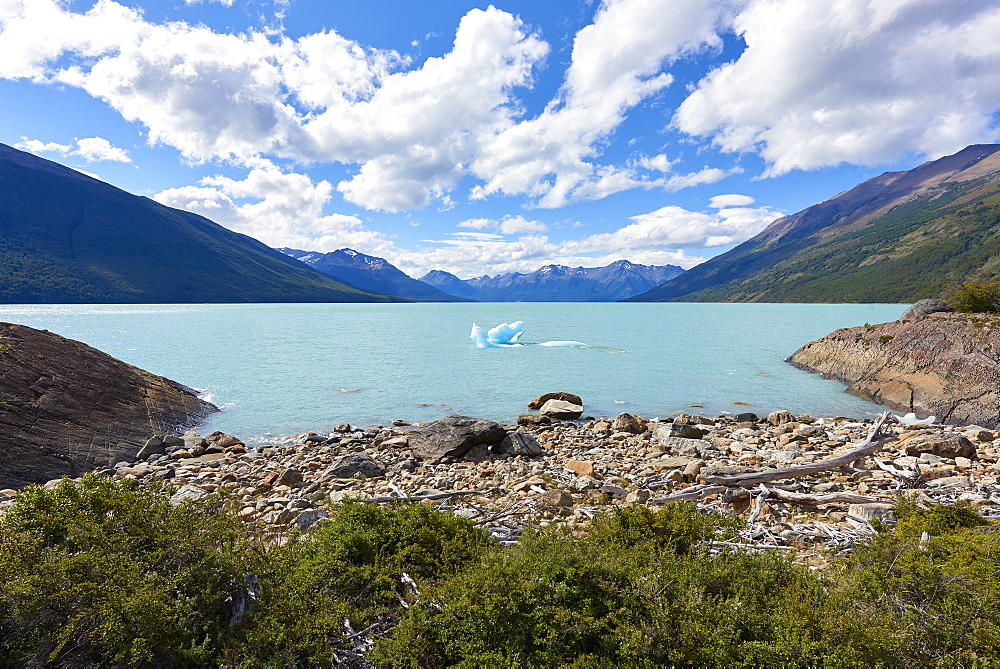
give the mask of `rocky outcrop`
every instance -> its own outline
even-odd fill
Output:
[[[503,427],[492,421],[456,415],[451,415],[420,427],[410,430],[408,434],[409,445],[415,456],[423,461],[431,463],[439,462],[446,458],[460,458],[474,447],[481,444],[488,446],[499,445],[508,434]]]
[[[962,425],[978,425],[991,428],[1000,427],[1000,316],[936,313],[911,321],[900,321],[838,330],[799,349],[787,361],[795,366],[848,384],[847,392],[900,411],[913,412],[921,416],[934,415],[941,422]]]
[[[922,299],[913,304],[901,315],[900,320],[911,320],[934,313],[949,312],[953,311],[946,301],[942,299]]]
[[[0,488],[16,488],[31,483],[41,483],[65,475],[72,476],[134,458],[153,434],[171,434],[218,409],[199,399],[192,390],[170,380],[131,366],[83,343],[21,325],[0,323]]]

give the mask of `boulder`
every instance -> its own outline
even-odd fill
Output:
[[[146,442],[136,455],[136,460],[144,460],[155,455],[162,455],[166,453],[166,448],[163,436],[155,435],[148,440]]]
[[[791,422],[795,422],[795,416],[790,412],[786,410],[779,410],[769,413],[766,419],[769,424],[776,426],[783,425]]]
[[[703,416],[681,412],[671,421],[675,424],[692,425],[714,425],[715,421],[709,418]]]
[[[498,424],[492,421],[456,415],[451,415],[407,432],[410,449],[418,459],[433,463],[439,462],[447,457],[459,458],[477,444],[495,445],[500,443],[507,435],[506,430]]]
[[[593,463],[585,461],[571,459],[566,461],[564,468],[573,472],[579,477],[593,477],[595,470]]]
[[[30,483],[42,483],[65,475],[71,477],[124,460],[133,461],[152,435],[172,434],[203,419],[218,408],[202,400],[188,387],[129,365],[83,343],[48,332],[16,324],[0,323],[0,488],[19,488]]]
[[[335,478],[350,478],[358,476],[369,477],[376,477],[384,475],[387,469],[370,457],[362,453],[351,453],[341,457],[327,470],[326,474]]]
[[[226,449],[235,446],[246,446],[243,442],[237,438],[219,431],[214,431],[205,437],[206,442],[210,445],[219,447],[222,449]]]
[[[527,456],[529,457],[543,454],[544,450],[534,436],[524,432],[517,431],[507,434],[499,445],[499,451],[505,454]]]
[[[674,437],[669,436],[657,438],[654,431],[654,440],[658,442],[661,451],[670,453],[676,456],[690,457],[695,458],[701,456],[703,450],[708,448],[712,445],[703,440]]]
[[[611,428],[613,432],[626,432],[632,434],[641,434],[646,430],[645,425],[635,416],[628,413],[620,413],[612,422]]]
[[[169,504],[173,506],[178,506],[187,501],[192,501],[200,499],[210,494],[206,490],[190,484],[185,484],[172,495],[169,500]]]
[[[928,314],[949,312],[953,311],[946,301],[941,299],[924,299],[918,301],[905,310],[899,320],[912,320]]]
[[[538,410],[548,401],[554,399],[563,400],[583,407],[583,402],[579,395],[567,392],[550,392],[535,398],[528,403],[528,408],[534,410]]]
[[[905,453],[909,456],[918,457],[922,454],[927,453],[940,457],[951,458],[961,457],[972,458],[976,456],[976,446],[963,435],[952,433],[939,433],[919,435],[905,441]]]
[[[539,410],[540,414],[557,419],[566,419],[570,420],[578,418],[583,414],[583,407],[581,405],[558,399],[550,399],[543,404]]]
[[[666,439],[671,438],[700,439],[705,433],[704,429],[685,423],[664,423],[656,426],[652,432],[653,439],[661,443]]]
[[[562,489],[554,489],[542,493],[536,497],[536,502],[542,506],[552,508],[572,506],[574,502],[572,494],[566,490]]]
[[[544,426],[552,424],[552,419],[544,415],[526,413],[524,414],[520,414],[517,419],[517,424],[521,426]]]

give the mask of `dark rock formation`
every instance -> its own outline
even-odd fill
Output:
[[[921,416],[934,415],[940,423],[973,424],[991,428],[1000,427],[1000,316],[934,313],[918,320],[893,322],[838,330],[799,349],[787,361],[795,366],[848,384],[847,392],[900,411],[913,412]]]
[[[125,363],[80,342],[24,326],[0,323],[0,489],[43,482],[65,475],[74,477],[93,468],[111,466],[123,460],[132,460],[153,434],[170,434],[218,410],[184,386]]]
[[[414,455],[427,462],[437,462],[447,457],[461,457],[474,447],[480,444],[491,446],[498,444],[506,437],[507,433],[500,425],[492,421],[456,415],[450,415],[421,427],[410,430],[408,434],[409,445]]]
[[[548,401],[553,399],[566,401],[578,405],[583,405],[582,399],[576,394],[568,392],[550,392],[537,397],[531,400],[527,405],[529,409],[539,409]]]

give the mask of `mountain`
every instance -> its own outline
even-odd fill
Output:
[[[420,279],[448,292],[481,301],[577,301],[581,302],[618,301],[650,289],[682,273],[683,269],[674,265],[658,266],[647,266],[620,260],[604,267],[591,268],[548,265],[528,274],[513,273],[462,280],[449,273],[435,270]]]
[[[134,195],[59,164],[0,144],[0,303],[216,303],[239,302],[361,302],[394,300],[344,285],[247,236],[226,229],[201,216],[161,205],[147,198]]]
[[[384,259],[363,254],[348,248],[326,253],[321,253],[280,247],[279,251],[327,275],[364,291],[379,294],[394,295],[423,301],[469,301],[465,298],[448,294],[431,285],[410,277]]]
[[[1000,276],[1000,145],[972,145],[959,152],[906,171],[884,173],[830,199],[795,214],[778,219],[759,234],[726,253],[706,261],[665,284],[637,296],[629,301],[798,302],[909,302],[940,295],[950,287],[968,280]]]

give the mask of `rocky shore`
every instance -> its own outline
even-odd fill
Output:
[[[225,433],[151,438],[135,459],[97,470],[98,475],[130,478],[145,486],[165,482],[173,503],[222,492],[240,518],[259,527],[263,536],[280,543],[322,521],[336,505],[351,498],[373,503],[407,502],[429,504],[475,521],[503,543],[514,543],[527,527],[561,523],[576,532],[585,532],[588,519],[618,505],[641,504],[657,507],[681,499],[694,500],[703,508],[744,516],[745,528],[732,543],[750,550],[797,550],[800,560],[822,567],[829,552],[846,551],[872,534],[874,525],[894,523],[892,506],[903,497],[922,504],[965,501],[988,517],[1000,517],[999,432],[978,426],[904,425],[891,416],[881,421],[797,416],[783,409],[762,417],[751,413],[713,418],[685,413],[659,422],[627,414],[601,419],[551,418],[583,413],[571,394],[561,392],[562,399],[530,403],[541,411],[522,415],[515,426],[455,415],[417,427],[396,420],[392,426],[361,429],[345,424],[329,434],[300,434],[253,450]],[[13,503],[17,490],[0,490],[0,510]],[[870,452],[844,463],[837,457],[855,451],[862,444]]]

